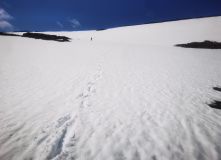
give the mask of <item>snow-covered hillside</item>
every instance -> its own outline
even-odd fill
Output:
[[[221,100],[221,92],[215,91],[213,87],[221,87],[221,50],[201,49],[190,49],[174,47],[175,44],[209,40],[221,42],[221,17],[186,20],[173,22],[124,27],[100,31],[64,32],[49,32],[48,34],[60,35],[72,38],[72,42],[60,42],[39,40],[21,37],[0,36],[0,160],[42,160],[46,159],[61,160],[69,159],[82,160],[221,160],[221,110],[211,108],[207,105],[215,100]]]

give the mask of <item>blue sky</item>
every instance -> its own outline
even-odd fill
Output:
[[[61,31],[92,30],[96,29],[109,28],[127,25],[140,24],[150,22],[155,22],[174,19],[187,18],[203,16],[221,15],[221,0],[4,0],[0,0],[0,31],[17,31],[21,30],[40,31]]]

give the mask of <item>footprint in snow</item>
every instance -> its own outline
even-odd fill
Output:
[[[89,107],[90,106],[88,102],[86,101],[81,101],[80,107],[83,108]]]
[[[57,123],[56,127],[58,128],[62,126],[64,123],[70,119],[70,118],[69,114],[68,116],[63,117],[58,120]]]

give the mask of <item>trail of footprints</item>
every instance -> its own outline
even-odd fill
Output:
[[[96,84],[96,83],[100,78],[102,73],[101,69],[100,71],[96,71],[94,75],[92,80],[89,82],[88,83],[86,88],[82,93],[81,92],[77,98],[79,101],[80,99],[80,105],[78,105],[82,108],[85,108],[90,106],[89,99],[95,92],[96,94],[96,88],[95,90]]]
[[[40,153],[44,158],[49,159],[73,159],[74,157],[73,153],[75,149],[76,142],[75,133],[74,129],[70,127],[75,123],[78,123],[83,126],[85,120],[82,118],[88,107],[93,106],[90,102],[90,97],[97,92],[96,91],[96,85],[101,78],[103,73],[103,70],[104,58],[103,56],[98,66],[98,68],[93,74],[86,85],[85,89],[75,98],[75,103],[78,107],[78,108],[75,115],[67,115],[63,117],[58,119],[56,123],[49,124],[45,127],[42,130],[39,137],[34,137],[34,141],[36,142],[36,146],[40,148],[41,152]],[[65,136],[69,133],[68,132],[70,128],[70,132],[68,136]],[[44,144],[44,145],[43,149],[40,145],[41,145]],[[66,140],[67,142],[64,141]]]

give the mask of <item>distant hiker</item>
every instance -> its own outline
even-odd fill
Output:
[[[92,38],[91,36],[91,40],[92,42]]]

